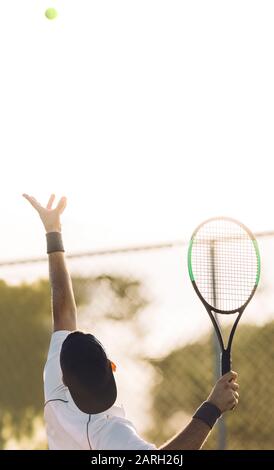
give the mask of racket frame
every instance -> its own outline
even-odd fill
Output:
[[[199,225],[192,234],[188,251],[188,269],[191,282],[196,293],[199,298],[204,305],[208,313],[214,327],[215,333],[216,333],[221,350],[221,375],[223,375],[231,370],[232,363],[231,354],[232,343],[237,326],[242,315],[245,309],[254,295],[260,279],[261,267],[260,255],[257,241],[251,231],[242,223],[230,217],[215,217],[208,219]],[[257,275],[255,284],[247,301],[239,308],[232,310],[224,311],[226,310],[221,310],[211,305],[204,299],[197,286],[195,280],[192,268],[191,261],[192,249],[196,234],[205,224],[220,220],[228,221],[238,225],[247,233],[253,243],[257,258]],[[225,347],[220,328],[216,319],[212,312],[219,314],[233,314],[238,313],[238,315],[231,330],[228,341],[227,346]]]

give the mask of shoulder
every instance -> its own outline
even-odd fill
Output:
[[[49,361],[53,355],[54,356],[60,354],[61,348],[64,341],[71,332],[72,331],[64,330],[59,330],[54,332],[53,331],[50,342],[48,357]]]

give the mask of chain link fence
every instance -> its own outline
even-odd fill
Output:
[[[141,435],[159,446],[187,424],[196,408],[206,399],[218,375],[219,354],[209,318],[192,288],[187,271],[187,245],[183,243],[172,243],[153,247],[108,251],[70,257],[68,263],[72,274],[79,311],[79,327],[96,334],[105,346],[110,357],[117,365],[118,401],[124,405],[128,418],[132,420]],[[47,353],[51,327],[50,298],[46,260],[34,260],[28,263],[1,264],[0,299],[1,331],[0,364],[1,381],[0,396],[0,448],[46,449],[46,437],[43,422],[43,392],[42,375]],[[274,236],[260,234],[258,240],[262,258],[262,277],[259,289],[244,314],[236,334],[233,350],[233,368],[238,372],[241,398],[238,408],[219,422],[207,441],[205,449],[274,449],[274,262]],[[229,331],[231,318],[221,318],[225,336]]]

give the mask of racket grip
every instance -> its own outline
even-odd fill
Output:
[[[221,355],[221,375],[223,375],[230,371],[232,366],[231,355],[230,350],[224,350]]]

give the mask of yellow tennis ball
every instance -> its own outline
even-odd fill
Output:
[[[48,8],[45,12],[45,17],[46,15],[47,19],[51,20],[55,19],[58,15],[58,14],[55,8]]]

